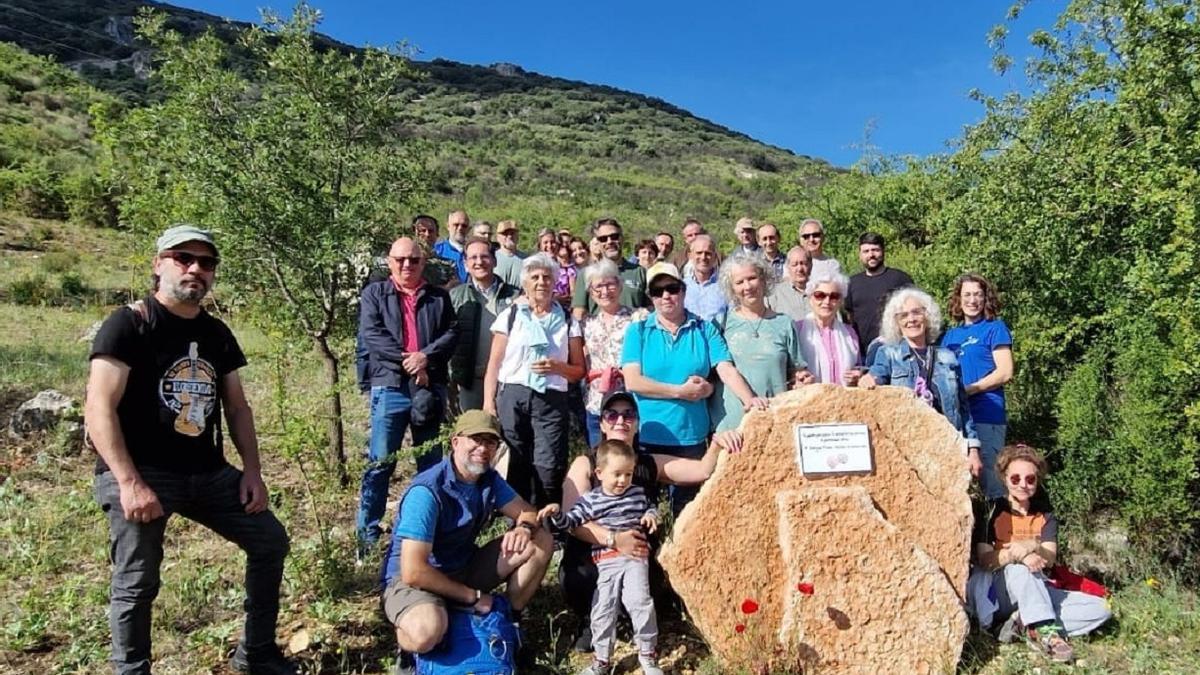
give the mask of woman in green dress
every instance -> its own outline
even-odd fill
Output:
[[[719,282],[729,302],[729,310],[713,319],[724,336],[737,369],[758,398],[771,398],[789,389],[813,380],[801,353],[799,340],[791,317],[768,309],[765,300],[775,282],[775,274],[769,263],[760,255],[740,251],[728,257],[720,267]],[[736,395],[718,382],[709,401],[710,416],[716,432],[738,428],[744,413],[744,407]]]

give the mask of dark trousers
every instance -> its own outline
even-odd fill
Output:
[[[245,591],[245,624],[242,640],[249,655],[274,646],[279,605],[279,591],[290,541],[284,527],[270,511],[246,514],[238,492],[242,473],[230,465],[210,473],[191,475],[140,467],[142,478],[157,495],[165,515],[147,524],[124,519],[118,484],[110,471],[94,477],[95,499],[108,518],[112,569],[110,595],[110,627],[112,638],[112,661],[117,674],[151,673],[151,606],[159,591],[164,536],[168,519],[175,513],[199,523],[240,547],[246,554]]]
[[[566,472],[568,445],[568,436],[570,425],[566,392],[548,389],[543,394],[522,385],[504,384],[497,398],[497,408],[504,438],[510,453],[507,481],[521,497],[538,507],[553,503],[561,503],[562,485]]]
[[[674,446],[643,444],[639,451],[646,453],[667,455],[692,459],[699,459],[705,454],[706,448],[705,442],[692,445]],[[699,492],[700,486],[681,486],[671,485],[668,492],[673,516],[677,517],[682,510]]]

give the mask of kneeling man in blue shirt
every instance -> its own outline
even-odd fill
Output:
[[[383,607],[396,632],[403,668],[411,653],[425,653],[438,645],[447,630],[447,602],[485,615],[492,609],[492,590],[507,581],[506,593],[514,611],[523,609],[539,587],[553,552],[553,537],[539,525],[534,508],[517,494],[491,466],[501,435],[498,419],[482,410],[470,410],[459,417],[452,431],[450,456],[414,477],[403,497],[383,567]],[[512,529],[480,547],[474,542],[497,511],[516,523]]]

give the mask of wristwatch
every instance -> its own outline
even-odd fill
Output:
[[[480,600],[482,596],[482,591],[478,589],[475,589],[475,599],[473,603],[472,602],[473,605],[477,604]]]
[[[613,530],[609,530],[606,541],[606,547],[611,549],[615,549],[616,537],[616,532]]]

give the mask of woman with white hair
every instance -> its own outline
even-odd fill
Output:
[[[980,443],[968,404],[958,360],[953,351],[936,345],[934,341],[941,328],[941,311],[928,293],[906,286],[894,292],[887,301],[881,317],[881,342],[867,373],[860,378],[858,385],[870,390],[881,383],[910,388],[923,400],[943,415],[967,440],[969,465],[972,475],[978,478],[982,467],[979,450]]]
[[[737,250],[721,264],[718,281],[730,308],[712,319],[722,331],[732,357],[734,365],[756,397],[769,399],[796,385],[811,381],[791,317],[769,309],[764,301],[776,282],[773,267],[761,255]],[[733,391],[717,382],[714,395],[709,399],[709,414],[715,429],[721,431],[736,429],[742,420],[745,407]]]
[[[498,316],[492,326],[493,339],[484,384],[483,409],[499,418],[510,453],[507,481],[519,495],[536,506],[561,502],[561,488],[567,464],[568,438],[570,428],[567,397],[568,384],[584,376],[583,341],[579,324],[555,301],[553,289],[559,270],[552,256],[539,252],[523,260],[521,278],[526,300],[516,302]]]
[[[588,447],[595,448],[602,439],[600,421],[601,405],[606,396],[626,389],[620,366],[620,358],[627,328],[633,321],[643,319],[647,312],[643,309],[635,310],[620,303],[622,284],[616,264],[607,258],[588,266],[588,273],[582,277],[588,285],[588,291],[597,308],[596,314],[585,317],[582,323],[585,357],[587,365],[584,395]]]
[[[811,309],[810,314],[795,323],[802,354],[817,382],[855,386],[862,372],[860,368],[860,349],[858,337],[853,328],[844,322],[840,315],[843,299],[847,297],[848,280],[845,275],[825,269],[809,279],[806,288],[807,299]]]

